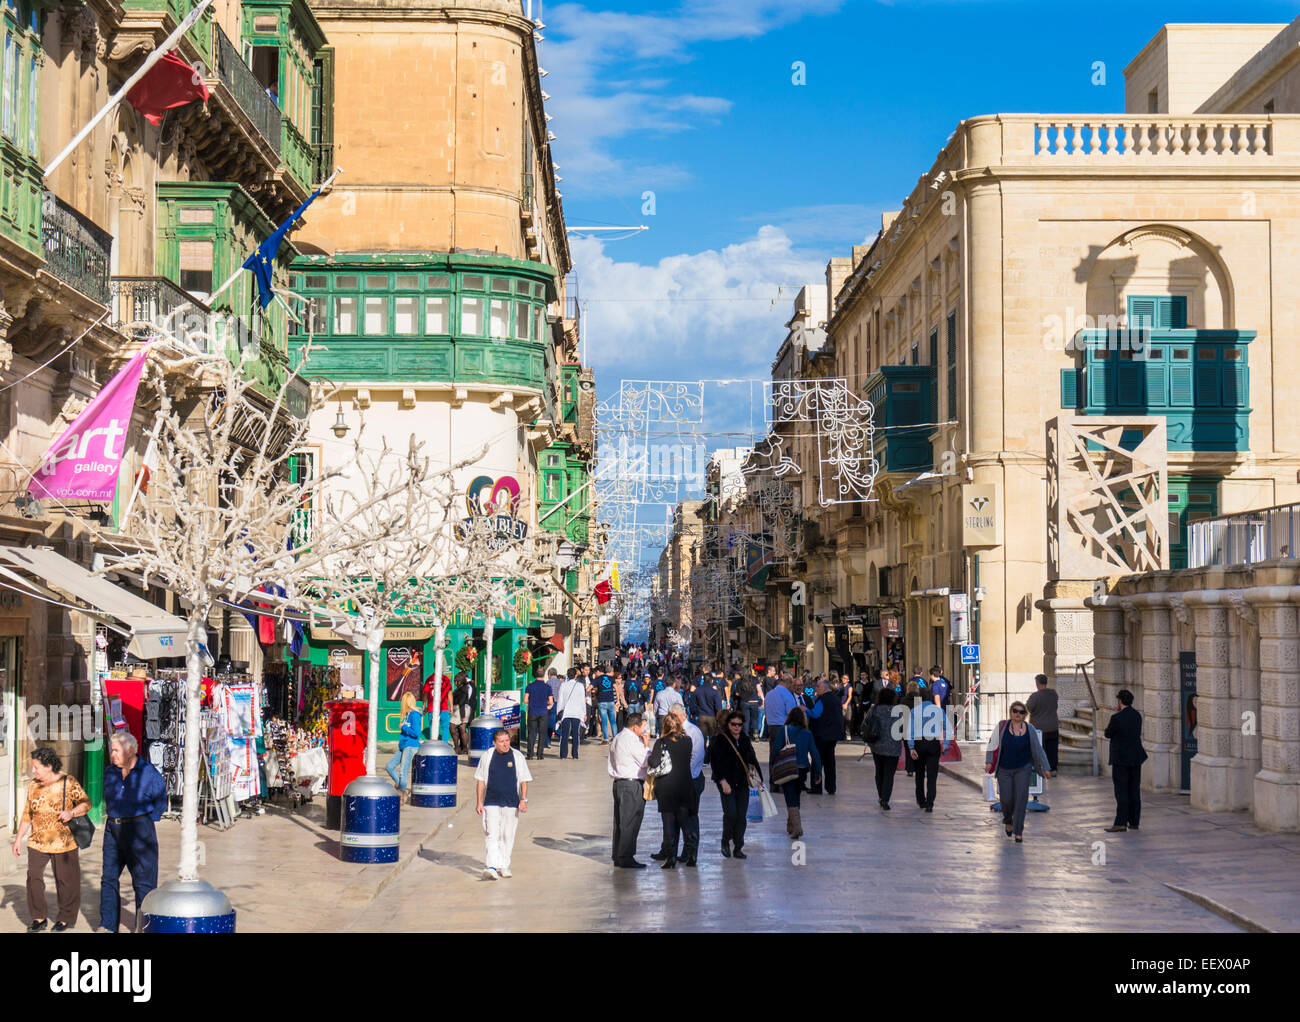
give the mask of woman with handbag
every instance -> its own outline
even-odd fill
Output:
[[[62,773],[62,761],[52,748],[40,747],[34,751],[31,764],[33,780],[30,785],[13,845],[13,856],[19,857],[24,836],[31,831],[28,841],[27,897],[31,921],[28,932],[41,932],[48,924],[44,878],[45,866],[52,863],[56,887],[58,912],[52,932],[63,932],[75,926],[80,900],[80,878],[79,848],[88,846],[93,835],[93,824],[85,818],[91,807],[90,800],[76,779]]]
[[[901,729],[895,727],[896,715],[900,717],[903,713],[896,711],[897,694],[892,687],[883,687],[877,695],[877,701],[870,709],[864,723],[865,737],[875,765],[875,781],[881,810],[889,811],[895,777],[902,748]]]
[[[719,790],[723,813],[722,856],[743,859],[748,858],[742,851],[745,835],[750,789],[761,787],[762,775],[752,743],[744,731],[745,715],[740,709],[724,710],[718,719],[719,729],[710,741],[708,753],[713,779]]]
[[[814,780],[819,780],[822,772],[822,762],[812,735],[808,730],[804,710],[797,706],[789,712],[784,724],[773,728],[769,762],[769,777],[772,787],[781,787],[787,810],[787,833],[794,840],[803,834],[800,813],[800,795],[810,771]]]
[[[1015,701],[1009,708],[1010,719],[1001,721],[995,729],[986,748],[986,772],[996,774],[1005,833],[1009,837],[1014,835],[1015,843],[1022,843],[1029,789],[1031,768],[1045,778],[1049,772],[1048,763],[1037,729],[1027,723],[1027,708],[1023,702]]]
[[[662,736],[655,742],[647,761],[647,779],[653,789],[652,794],[657,801],[663,827],[663,843],[660,851],[651,857],[662,860],[662,869],[673,869],[677,864],[678,844],[694,803],[694,788],[691,775],[692,744],[684,729],[681,718],[671,713],[663,717]],[[694,860],[686,860],[686,865],[694,865]]]

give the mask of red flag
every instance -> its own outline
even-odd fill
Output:
[[[165,110],[186,105],[196,99],[208,100],[209,92],[200,74],[174,52],[166,54],[131,90],[126,98],[151,124],[160,125]]]
[[[612,597],[612,585],[608,579],[597,584],[594,588],[594,592],[598,604],[602,605],[610,601]]]

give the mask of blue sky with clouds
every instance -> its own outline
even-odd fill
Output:
[[[582,296],[588,303],[588,353],[606,396],[619,378],[766,377],[790,311],[787,298],[771,309],[779,285],[823,280],[826,260],[875,235],[881,211],[897,208],[962,118],[994,112],[1122,111],[1124,67],[1165,22],[1287,22],[1300,14],[1295,0],[1121,2],[940,0],[702,0],[691,2],[593,0],[545,5],[542,61],[569,224],[649,224],[650,230],[627,241],[576,241],[574,248]],[[1094,61],[1105,62],[1105,85],[1092,84]],[[796,60],[806,67],[806,85],[791,83]],[[641,213],[646,191],[654,191],[655,215]]]

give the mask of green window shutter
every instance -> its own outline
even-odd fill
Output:
[[[957,341],[956,312],[950,312],[947,317],[946,327],[947,355],[947,421],[955,421],[957,417]]]
[[[1151,352],[1147,361],[1142,364],[1145,375],[1145,403],[1148,409],[1167,407],[1169,402],[1167,382],[1166,364],[1163,357],[1164,352]]]
[[[1197,407],[1217,407],[1222,404],[1221,389],[1222,364],[1219,352],[1214,347],[1202,346],[1194,349],[1195,399]]]
[[[1087,385],[1086,398],[1087,406],[1092,409],[1106,409],[1113,403],[1109,392],[1108,365],[1109,359],[1100,359],[1095,357],[1098,352],[1089,351],[1086,369],[1086,381]]]
[[[1079,371],[1075,366],[1067,369],[1060,370],[1060,408],[1074,410],[1079,407]]]
[[[1245,362],[1246,352],[1244,348],[1235,350],[1241,351],[1240,360],[1224,362],[1223,377],[1223,401],[1225,406],[1244,408],[1249,404],[1248,371]]]
[[[1186,296],[1131,296],[1127,299],[1128,319],[1129,327],[1134,328],[1142,324],[1151,329],[1182,329],[1186,327]]]
[[[1136,328],[1142,326],[1149,328],[1155,328],[1159,326],[1157,319],[1157,307],[1158,299],[1151,297],[1144,297],[1132,296],[1127,299],[1128,324],[1130,328]]]
[[[1122,356],[1129,354],[1128,352],[1116,352],[1115,355],[1119,357],[1115,364],[1116,368],[1116,388],[1115,403],[1122,408],[1141,408],[1145,406],[1144,387],[1144,368],[1143,363]]]

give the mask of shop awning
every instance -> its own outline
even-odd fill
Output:
[[[131,633],[129,652],[142,659],[185,656],[188,627],[186,621],[162,610],[140,597],[47,548],[23,548],[0,546],[0,560],[33,578],[38,586],[47,586],[87,604],[92,611],[114,618],[128,627]]]

